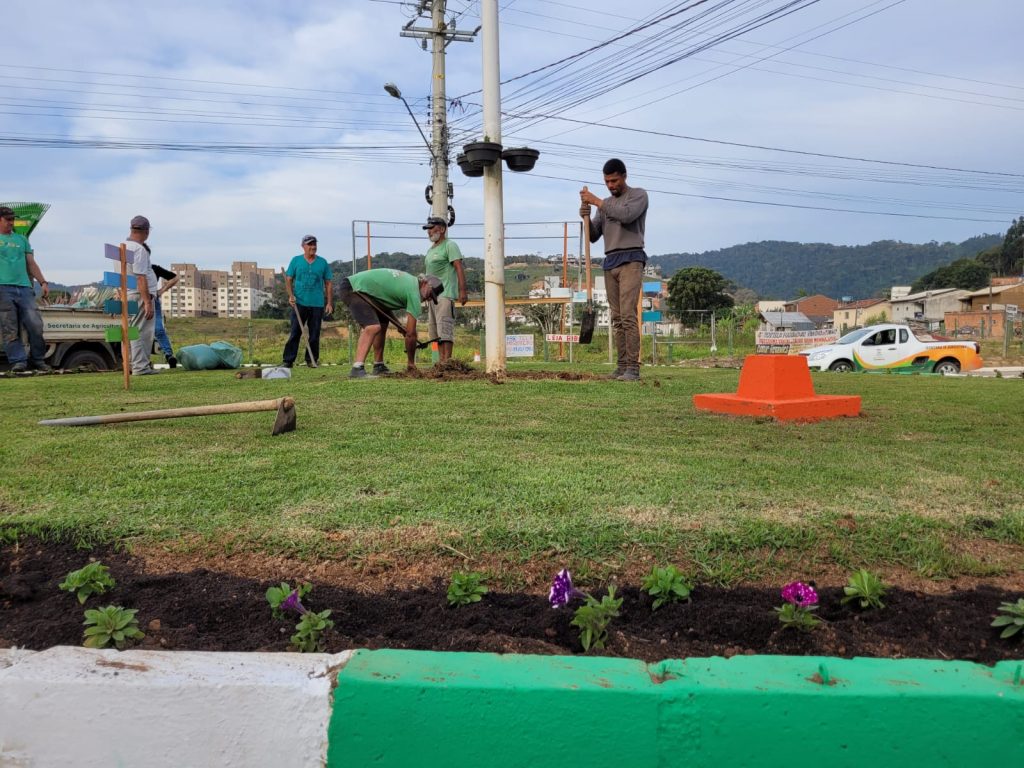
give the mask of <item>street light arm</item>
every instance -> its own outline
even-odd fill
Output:
[[[383,88],[389,95],[402,101],[402,102],[413,121],[425,144],[433,160],[436,162],[437,158],[432,148],[430,143],[424,133],[407,102],[396,85],[392,83],[386,83]]]
[[[413,113],[411,109],[404,98],[405,97],[399,97],[405,106],[422,138],[432,158],[436,161],[437,159],[429,142]]]

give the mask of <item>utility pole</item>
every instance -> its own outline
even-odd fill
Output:
[[[506,368],[504,285],[504,228],[502,162],[499,160],[484,170],[485,313],[487,373],[503,375]],[[499,27],[499,12],[497,0],[481,0],[483,88],[483,129],[486,140],[501,144],[501,134]]]
[[[409,21],[400,32],[400,36],[420,39],[425,50],[429,39],[432,53],[431,144],[432,164],[431,185],[428,196],[431,202],[431,214],[450,221],[448,200],[453,196],[449,184],[449,154],[446,112],[445,63],[446,47],[450,41],[472,42],[479,28],[471,32],[448,27],[445,21],[446,0],[420,0],[417,6],[418,15],[430,12],[430,27],[414,27],[415,19]],[[450,210],[454,216],[454,208]]]

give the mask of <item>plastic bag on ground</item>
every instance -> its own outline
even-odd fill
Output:
[[[236,369],[240,367],[243,357],[243,353],[241,349],[225,341],[216,341],[209,345],[219,357],[222,363],[221,367],[231,369]]]

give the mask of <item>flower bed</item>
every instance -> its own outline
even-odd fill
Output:
[[[656,661],[668,658],[765,654],[902,657],[968,660],[987,663],[1024,657],[1023,632],[1004,640],[990,625],[1001,602],[1016,602],[1020,594],[988,585],[940,594],[929,594],[890,587],[882,610],[862,610],[854,603],[843,603],[843,584],[817,585],[815,617],[822,623],[811,631],[792,631],[779,621],[780,588],[694,586],[688,602],[667,602],[652,612],[654,598],[638,584],[621,584],[614,597],[623,601],[609,625],[604,649],[594,648],[589,653]],[[571,625],[577,603],[555,611],[545,594],[507,593],[493,587],[479,599],[455,608],[449,603],[448,583],[437,579],[430,587],[369,593],[319,582],[301,599],[305,609],[322,614],[329,609],[334,626],[322,633],[323,648],[331,653],[350,648],[393,648],[557,654],[582,654],[579,628]],[[104,595],[89,597],[89,608],[113,603],[137,611],[138,626],[146,635],[135,647],[217,651],[288,650],[295,629],[294,620],[273,619],[266,592],[282,580],[247,578],[204,570],[162,573],[147,572],[139,560],[105,547],[91,552],[108,566],[117,586]],[[40,649],[56,645],[81,645],[83,637],[82,608],[75,596],[58,588],[69,572],[86,565],[90,554],[66,545],[26,541],[0,547],[0,645]],[[587,590],[598,603],[607,595],[604,587]]]

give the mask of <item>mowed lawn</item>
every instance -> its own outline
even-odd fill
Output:
[[[88,544],[111,541],[340,559],[387,551],[409,557],[442,551],[525,564],[536,558],[561,558],[593,572],[620,567],[627,560],[684,560],[702,580],[730,583],[763,577],[784,563],[906,569],[927,578],[1024,574],[1024,380],[821,373],[813,378],[818,393],[862,395],[862,417],[802,424],[698,414],[690,401],[695,393],[736,391],[738,370],[646,367],[641,385],[593,380],[450,381],[395,379],[349,382],[344,368],[295,369],[292,381],[237,380],[231,371],[191,372],[180,370],[134,380],[127,393],[117,373],[0,379],[3,484],[0,493],[0,539],[28,534]],[[75,428],[38,426],[39,419],[266,399],[287,394],[297,401],[298,431],[272,438],[273,412]],[[606,368],[549,364],[548,369],[603,373]]]

